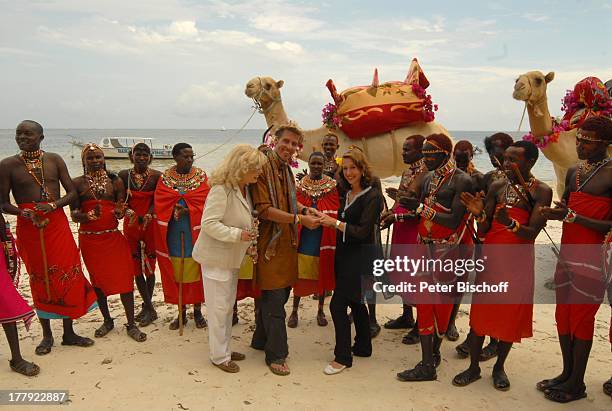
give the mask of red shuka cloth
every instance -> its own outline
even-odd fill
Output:
[[[132,292],[134,288],[134,279],[133,264],[126,238],[117,230],[118,221],[114,214],[116,203],[106,200],[88,200],[81,203],[81,211],[85,213],[100,205],[100,219],[81,224],[79,231],[79,244],[82,256],[93,286],[100,289],[106,296]],[[88,234],[83,232],[101,232],[105,230],[115,230],[100,234]]]
[[[164,184],[162,178],[160,178],[155,191],[155,213],[157,217],[157,222],[155,230],[155,241],[162,281],[165,302],[171,304],[178,304],[179,285],[175,280],[173,266],[169,256],[169,251],[167,242],[168,224],[173,215],[175,204],[183,198],[189,209],[192,239],[194,245],[201,229],[201,220],[207,195],[210,190],[207,179],[197,188],[182,194]],[[200,270],[199,281],[191,283],[182,283],[182,304],[198,304],[204,302],[203,284]]]
[[[143,231],[142,225],[136,220],[133,225],[129,225],[129,218],[124,218],[123,225],[123,232],[128,242],[134,265],[134,271],[135,275],[139,275],[144,274],[148,276],[154,275],[155,271],[156,258],[155,245],[155,229],[156,221],[153,219]],[[129,208],[136,212],[137,217],[142,217],[148,213],[154,198],[154,191],[134,191],[130,190],[129,194],[128,203]],[[141,251],[140,243],[142,240],[145,245],[146,262],[143,274],[141,259],[140,255]]]
[[[574,285],[578,288],[596,296],[603,298],[605,292],[600,269],[596,271],[595,266],[599,266],[601,247],[606,235],[576,223],[563,223],[563,229],[561,243],[561,258],[566,262],[567,266],[574,274]],[[569,335],[584,340],[593,340],[595,317],[601,303],[588,303],[589,299],[578,293],[569,282],[571,280],[565,269],[565,265],[558,261],[555,276],[557,303],[555,315],[559,335]],[[612,198],[595,196],[582,192],[570,192],[568,207],[583,216],[599,220],[608,220],[612,218]],[[580,248],[579,244],[592,244]],[[596,248],[595,244],[601,245]],[[583,304],[578,302],[588,302]]]
[[[19,252],[28,272],[34,307],[39,310],[75,319],[84,315],[92,304],[96,301],[96,296],[92,287],[83,274],[79,253],[63,209],[58,209],[43,216],[49,219],[49,224],[43,229],[46,252],[51,299],[49,301],[46,291],[44,269],[39,231],[30,220],[21,217],[17,218],[16,239]],[[19,209],[34,209],[35,203],[21,203]]]
[[[450,319],[453,307],[453,304],[447,302],[452,298],[452,294],[439,295],[439,302],[432,304],[416,304],[419,330],[419,335],[427,335],[432,334],[435,328],[441,334],[446,332]],[[445,240],[451,238],[451,245],[464,246],[472,243],[471,237],[465,226],[466,222],[466,218],[463,219],[459,226],[455,229],[450,228],[437,224],[432,221],[421,218],[418,226],[419,242],[424,239],[439,240]],[[451,282],[456,279],[454,273],[442,273],[437,275],[443,282]],[[445,258],[460,258],[460,254],[454,251],[446,252]],[[433,209],[438,212],[448,212],[448,210],[435,202]]]
[[[405,256],[411,258],[410,252],[415,249],[407,245],[412,245],[417,243],[417,237],[419,226],[419,222],[418,218],[407,219],[402,222],[397,221],[393,225],[390,259],[394,260],[398,257],[402,258]],[[389,273],[389,279],[391,284],[398,285],[402,282],[414,281],[414,278],[409,278],[409,273],[394,271]],[[401,295],[404,304],[411,304],[410,298],[412,293],[406,292],[404,293],[396,293]],[[398,204],[392,211],[397,214],[405,214],[409,212]]]
[[[489,258],[485,265],[485,270],[477,276],[477,282],[497,283],[506,279],[509,283],[509,291],[527,284],[520,292],[513,293],[513,300],[521,298],[522,303],[497,304],[477,304],[477,294],[470,310],[470,325],[475,334],[480,336],[487,335],[505,342],[520,342],[522,338],[532,337],[533,295],[533,284],[535,255],[532,241],[523,238],[507,230],[505,226],[494,220],[490,229],[485,237],[484,245],[503,244],[525,245],[526,246],[509,247],[502,249],[498,246],[491,250],[497,250],[496,258]],[[508,211],[509,217],[515,219],[522,225],[528,224],[530,213],[526,210],[512,206]],[[520,270],[515,264],[520,261]]]
[[[324,295],[325,291],[330,291],[335,289],[335,277],[334,266],[336,235],[336,228],[322,227],[322,233],[319,252],[319,276],[318,281],[305,279],[298,279],[293,287],[293,291],[294,295],[302,297],[314,294],[320,295]],[[339,199],[337,189],[335,188],[318,199],[316,208],[321,212],[334,218],[337,218],[337,212],[339,208]],[[313,202],[311,197],[301,190],[297,190],[296,195],[298,202],[307,207],[311,207]],[[298,234],[298,236],[301,231],[301,227]]]

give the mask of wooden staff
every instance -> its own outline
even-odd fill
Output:
[[[50,289],[50,285],[48,271],[48,263],[47,259],[45,242],[44,235],[44,228],[40,226],[39,231],[39,236],[41,248],[43,264],[45,285],[47,296],[49,303],[51,300]]]
[[[185,245],[184,236],[184,232],[182,231],[180,232],[181,250],[181,255],[179,273],[179,294],[178,298],[179,308],[179,335],[182,336],[183,334],[183,308],[182,310],[183,304],[183,289],[184,267]]]

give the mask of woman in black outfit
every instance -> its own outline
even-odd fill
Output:
[[[382,209],[383,199],[379,180],[373,177],[363,151],[353,149],[343,155],[339,185],[346,184],[346,189],[341,196],[337,220],[327,215],[322,218],[322,224],[329,227],[334,227],[338,230],[337,234],[335,262],[336,287],[330,303],[330,309],[335,329],[336,345],[334,350],[335,358],[324,370],[325,374],[332,375],[352,366],[352,355],[370,357],[372,352],[369,317],[367,308],[363,301],[362,288],[371,287],[373,259],[382,258],[382,253],[378,223]],[[350,306],[356,333],[354,344],[351,348],[351,329],[347,310]]]

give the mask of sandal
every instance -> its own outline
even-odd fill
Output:
[[[603,384],[603,392],[609,396],[611,396],[612,398],[612,378],[611,378]]]
[[[40,367],[34,363],[22,359],[21,361],[15,364],[11,359],[9,363],[11,370],[20,374],[30,377],[38,375],[40,371]]]
[[[536,389],[542,392],[545,392],[552,389],[556,386],[566,381],[566,378],[560,378],[560,376],[549,379],[545,379],[540,381],[536,384]]]
[[[545,394],[545,398],[551,401],[561,403],[566,403],[578,400],[587,397],[586,391],[586,387],[583,385],[579,391],[574,393],[565,391],[560,389],[554,389],[549,391]]]
[[[489,344],[482,349],[479,359],[479,361],[486,361],[491,359],[497,357],[497,343],[491,342]]]
[[[437,380],[437,376],[435,367],[431,365],[423,365],[422,363],[418,363],[415,368],[410,370],[406,370],[397,374],[397,378],[401,381],[406,382],[433,381]]]
[[[240,367],[233,361],[232,360],[219,364],[214,364],[213,362],[213,365],[222,370],[229,373],[236,373],[240,371]]]
[[[500,370],[498,371],[494,369],[492,373],[493,381],[494,388],[500,391],[508,391],[510,388],[510,382],[504,370]]]
[[[133,339],[138,342],[143,342],[147,339],[147,335],[139,330],[137,326],[135,324],[129,325],[125,324],[127,325],[125,325],[128,336],[129,336]]]
[[[94,342],[91,338],[84,337],[77,335],[76,335],[68,337],[68,339],[65,335],[62,339],[61,345],[68,346],[88,347],[93,346]]]
[[[455,347],[455,349],[459,357],[463,359],[468,358],[470,354],[469,352],[469,348],[468,343],[466,337],[466,340]]]
[[[418,334],[418,330],[415,332],[411,331],[405,335],[402,339],[401,343],[408,345],[414,345],[419,343],[420,342],[420,338]]]
[[[196,328],[201,329],[206,327],[207,326],[207,322],[203,315],[202,316],[201,312],[198,314],[194,314],[194,320],[196,327]]]
[[[296,312],[292,312],[289,317],[287,323],[287,327],[292,328],[297,328],[298,324],[298,316]]]
[[[468,385],[480,379],[481,379],[481,375],[480,368],[475,372],[468,368],[468,369],[456,375],[452,380],[452,384],[459,387],[463,387]]]
[[[138,322],[140,327],[144,327],[148,326],[152,324],[154,320],[154,315],[152,314],[154,313],[149,310],[148,310],[143,313],[143,314]]]
[[[317,325],[323,327],[328,325],[328,321],[326,318],[325,314],[321,311],[317,313],[317,318],[316,316],[317,321]]]
[[[448,340],[453,342],[458,340],[460,336],[456,327],[453,323],[452,325],[450,325],[446,331],[445,335]]]
[[[240,361],[245,360],[246,357],[245,354],[244,354],[237,352],[231,352],[231,360],[234,361]]]
[[[276,375],[282,376],[286,376],[290,374],[290,371],[285,361],[281,362],[273,362],[270,364],[268,366],[271,372]]]
[[[54,343],[54,341],[53,337],[49,337],[51,338],[43,338],[43,339],[37,347],[36,346],[35,353],[38,355],[45,355],[51,352],[52,347]]]
[[[95,337],[98,338],[104,337],[106,335],[113,329],[114,329],[114,324],[113,320],[109,320],[111,321],[104,321],[102,325],[95,331]]]
[[[179,328],[179,320],[177,317],[175,320],[170,323],[169,328],[171,330],[178,330]],[[183,315],[183,326],[185,326],[187,324],[188,320],[185,315],[184,317]]]

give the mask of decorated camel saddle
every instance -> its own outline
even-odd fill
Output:
[[[378,70],[375,70],[372,85],[352,87],[338,93],[332,79],[326,83],[335,104],[327,104],[323,110],[323,121],[330,128],[340,128],[350,139],[359,139],[384,133],[404,127],[415,122],[430,122],[434,120],[434,112],[438,108],[432,104],[431,97],[425,93],[429,83],[417,60],[413,59],[407,75],[404,81],[394,81],[379,83]]]

